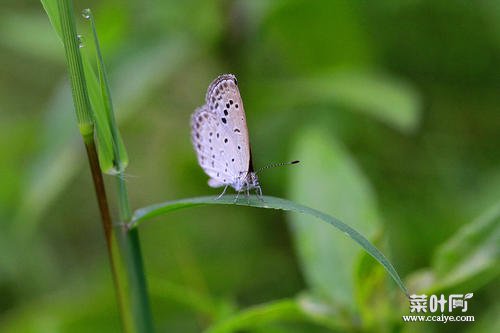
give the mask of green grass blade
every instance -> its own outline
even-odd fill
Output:
[[[111,136],[110,140],[111,140],[113,155],[111,162],[113,163],[113,170],[105,170],[105,172],[112,173],[118,173],[123,172],[128,164],[128,156],[120,134],[116,123],[108,80],[100,47],[94,18],[90,9],[85,9],[82,14],[85,19],[89,20],[93,37],[95,48],[95,53],[97,65],[98,79],[100,91],[100,98],[102,102],[103,111],[105,116],[101,125],[101,127],[109,128],[109,133],[105,133]]]
[[[234,205],[283,210],[288,211],[311,215],[333,226],[351,238],[382,265],[404,293],[408,295],[407,289],[395,269],[385,256],[361,234],[346,224],[336,218],[314,209],[284,199],[268,196],[264,196],[262,201],[255,196],[250,196],[250,199],[242,198],[234,203],[235,195],[226,195],[217,200],[212,196],[191,198],[166,202],[145,207],[135,211],[130,224],[130,228],[136,227],[142,222],[148,219],[179,209],[205,205]]]
[[[78,99],[90,104],[93,115],[93,121],[95,121],[95,131],[97,135],[97,141],[99,161],[101,169],[104,173],[114,174],[124,170],[128,163],[128,156],[114,119],[114,114],[110,95],[109,91],[109,87],[103,64],[93,18],[89,10],[84,13],[89,15],[95,46],[97,60],[98,77],[96,74],[90,60],[88,52],[79,52],[81,56],[82,62],[79,67],[85,73],[80,76],[85,78],[86,93],[88,91],[88,97]],[[57,1],[53,0],[41,0],[42,4],[51,22],[59,37],[63,39],[63,31],[60,21]],[[83,113],[77,105],[77,114],[80,124],[85,123],[86,118],[78,115]]]
[[[470,223],[465,225],[456,232],[452,237],[439,247],[436,250],[432,266],[437,278],[436,284],[433,289],[455,288],[458,286],[464,286],[463,289],[470,290],[475,290],[498,277],[500,273],[500,203],[498,203],[490,209]]]
[[[74,103],[78,125],[81,134],[85,141],[93,141],[94,129],[94,121],[86,87],[86,81],[84,73],[81,55],[78,42],[73,14],[73,3],[60,0],[56,2],[45,2],[44,7],[51,11],[47,13],[51,21],[54,25],[56,31],[60,34],[64,47],[66,56]],[[58,14],[58,19],[53,17]]]
[[[99,162],[102,172],[106,173],[110,173],[114,166],[113,161],[114,156],[113,153],[113,143],[109,125],[108,127],[105,107],[101,95],[99,84],[97,77],[89,59],[85,52],[83,54],[83,66],[87,83],[87,87],[90,101],[94,114],[97,142]]]
[[[59,13],[58,5],[56,0],[41,0],[42,5],[47,14],[52,25],[56,31],[57,34],[61,41],[62,43],[62,31]]]

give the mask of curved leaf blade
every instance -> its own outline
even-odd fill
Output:
[[[349,330],[348,319],[339,312],[327,307],[327,305],[319,303],[301,296],[296,299],[283,299],[270,302],[249,307],[214,324],[203,333],[217,333],[236,332],[262,328],[275,323],[286,322],[306,322],[327,328],[336,331],[345,331]]]
[[[226,195],[217,200],[215,196],[211,196],[190,198],[172,201],[156,204],[139,209],[134,212],[129,228],[135,228],[142,222],[148,219],[179,209],[205,205],[234,205],[261,208],[275,209],[311,215],[331,225],[351,238],[383,266],[404,293],[408,296],[408,291],[405,286],[394,267],[383,254],[362,235],[354,229],[336,218],[314,209],[296,203],[285,199],[268,196],[263,196],[262,200],[255,196],[251,196],[248,198],[241,198],[235,202],[236,195]]]

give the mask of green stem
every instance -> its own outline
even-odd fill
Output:
[[[122,248],[126,254],[127,268],[127,272],[130,283],[131,303],[132,311],[136,320],[136,327],[138,332],[153,332],[153,325],[147,289],[147,284],[144,273],[144,268],[140,244],[139,234],[137,229],[128,229],[126,222],[130,221],[132,215],[128,198],[128,193],[123,173],[120,173],[117,177],[119,202],[118,200],[120,219],[123,223],[119,235],[120,241]]]
[[[79,128],[81,133],[84,138],[88,138],[93,137],[94,129],[94,121],[86,87],[86,83],[83,69],[83,65],[79,49],[79,44],[73,17],[73,8],[72,1],[64,0],[58,0],[62,37],[68,66],[68,70],[71,83],[73,99]]]
[[[111,268],[123,329],[126,333],[135,333],[152,332],[153,328],[148,298],[138,235],[137,230],[129,230],[123,222],[120,227],[113,228],[105,187],[94,140],[94,117],[91,109],[75,25],[73,14],[73,5],[71,0],[57,0],[58,11],[60,16],[60,27],[68,65],[68,69],[79,128],[85,144],[99,207]],[[126,188],[122,174],[119,178],[120,185],[119,190],[120,220],[124,222],[129,221],[131,215]]]

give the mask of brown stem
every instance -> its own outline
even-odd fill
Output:
[[[108,203],[102,174],[100,169],[98,157],[96,148],[94,140],[86,140],[85,145],[90,166],[92,177],[97,198],[102,222],[108,248],[108,251],[111,251],[112,223],[109,207]]]
[[[126,309],[124,292],[121,279],[118,275],[119,268],[117,266],[120,259],[116,257],[118,253],[116,249],[116,239],[113,233],[113,227],[103,178],[99,163],[95,142],[92,138],[84,137],[84,141],[96,194],[103,227],[105,235],[108,254],[111,265],[113,281],[116,290],[118,303],[122,314],[127,313],[123,311]],[[127,323],[122,321],[124,330],[128,331],[127,327],[130,327]],[[125,319],[126,322],[131,319]]]

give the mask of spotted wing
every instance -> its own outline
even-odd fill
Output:
[[[208,184],[212,187],[219,187],[224,185],[233,183],[235,175],[230,174],[228,168],[221,160],[221,147],[223,147],[220,141],[221,135],[221,126],[217,120],[215,113],[209,111],[208,107],[205,105],[195,110],[191,119],[192,142],[197,155],[198,163],[210,178]]]
[[[231,176],[236,177],[244,176],[248,171],[252,171],[249,137],[245,114],[242,99],[238,87],[236,77],[231,74],[224,74],[215,79],[210,85],[207,91],[206,98],[206,105],[210,113],[215,115],[217,123],[221,125],[217,128],[216,139],[219,145],[222,146],[223,153],[219,159],[221,163]]]

